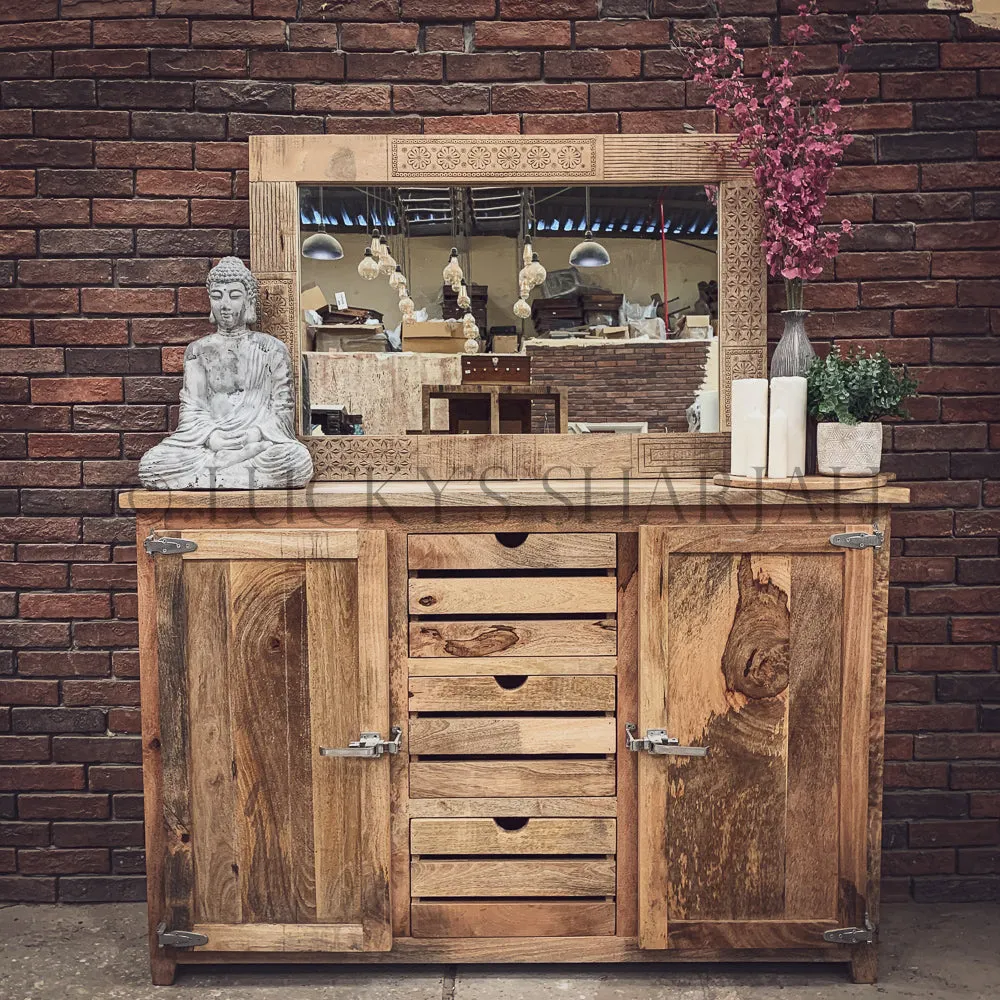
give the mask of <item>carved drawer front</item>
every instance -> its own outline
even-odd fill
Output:
[[[451,570],[586,569],[613,569],[616,565],[616,536],[612,533],[501,533],[440,534],[411,534],[408,538],[408,564],[410,570]]]
[[[616,791],[615,757],[592,759],[551,759],[526,757],[521,759],[504,758],[493,760],[410,760],[410,793],[411,799],[544,796],[613,796]]]
[[[414,898],[435,897],[483,897],[490,898],[519,897],[580,897],[613,896],[615,889],[615,861],[608,859],[474,860],[464,858],[460,860],[413,860],[411,867],[411,891]]]
[[[612,818],[495,817],[490,818],[436,819],[415,819],[411,821],[411,854],[416,855],[574,855],[614,854],[616,846],[616,820]]]
[[[415,938],[516,937],[559,937],[609,935],[615,934],[615,905],[613,901],[598,900],[515,901],[478,900],[461,902],[445,901],[415,901],[411,907],[411,933]]]
[[[409,708],[411,712],[613,712],[615,708],[615,678],[611,676],[592,676],[501,675],[493,676],[411,677],[409,681]]]

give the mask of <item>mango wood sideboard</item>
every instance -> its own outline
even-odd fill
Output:
[[[784,960],[849,963],[855,980],[873,982],[876,974],[890,504],[906,503],[909,492],[896,486],[806,493],[736,489],[701,480],[462,483],[326,483],[296,492],[128,493],[121,503],[138,511],[140,632],[150,947],[154,983],[171,983],[179,962],[583,962]]]

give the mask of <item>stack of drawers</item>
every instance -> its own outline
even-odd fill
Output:
[[[616,535],[607,533],[423,534],[408,537],[411,932],[415,937],[481,937],[614,934],[615,928],[615,803],[617,600]]]

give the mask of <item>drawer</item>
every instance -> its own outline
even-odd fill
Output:
[[[612,935],[615,931],[615,905],[613,901],[593,900],[562,900],[538,902],[477,900],[473,902],[414,901],[411,906],[411,935],[416,938],[435,938],[577,936]]]
[[[614,717],[596,716],[551,717],[513,716],[500,717],[480,716],[418,717],[410,721],[408,745],[410,754],[418,755],[460,756],[465,755],[496,756],[571,754],[614,754],[616,747],[616,721]]]
[[[594,796],[612,796],[616,794],[616,777],[615,762],[613,758],[580,760],[568,759],[549,760],[545,759],[444,761],[410,761],[410,796],[415,799],[501,797],[507,798],[542,796],[565,797]]]
[[[617,609],[617,582],[614,576],[596,576],[433,577],[411,578],[409,582],[409,614],[414,615],[457,615],[580,614],[597,615],[614,614]]]
[[[437,677],[409,677],[409,709],[413,712],[588,712],[615,711],[615,678],[611,676],[576,676],[542,675],[530,676],[505,675],[501,676]]]
[[[464,620],[429,622],[409,622],[409,644],[411,657],[445,657],[476,658],[496,656],[525,657],[614,656],[617,651],[617,624],[615,618],[507,621]]]
[[[613,569],[616,565],[616,536],[612,533],[528,533],[412,534],[408,536],[408,565],[410,570],[569,569]]]
[[[616,820],[611,818],[540,818],[498,817],[493,818],[413,819],[410,825],[410,847],[412,855],[579,855],[614,854],[616,850]]]
[[[602,859],[556,860],[506,860],[490,861],[465,859],[454,861],[411,861],[411,896],[416,897],[534,897],[613,896],[615,892],[615,861]]]

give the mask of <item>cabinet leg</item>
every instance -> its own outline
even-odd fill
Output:
[[[168,954],[162,949],[156,949],[151,956],[151,980],[154,986],[172,986],[175,981],[177,962],[173,954]]]
[[[859,984],[875,984],[878,979],[878,969],[877,965],[878,951],[876,944],[866,944],[857,946],[853,949],[851,961],[851,974],[853,982]]]

